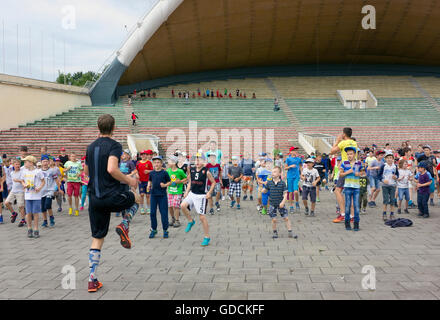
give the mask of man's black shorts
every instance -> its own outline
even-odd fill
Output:
[[[93,238],[100,239],[104,238],[108,232],[111,214],[113,212],[120,212],[124,210],[128,209],[133,206],[135,202],[135,198],[134,194],[130,191],[123,191],[123,192],[101,199],[95,198],[97,197],[91,194],[90,193],[89,214],[92,236]]]

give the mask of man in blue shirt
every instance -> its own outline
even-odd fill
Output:
[[[287,172],[287,185],[288,189],[289,197],[290,208],[289,213],[294,213],[295,211],[293,204],[293,196],[295,197],[296,205],[296,209],[299,213],[300,209],[299,200],[299,194],[298,190],[299,188],[300,172],[300,168],[302,161],[298,155],[296,151],[298,148],[292,146],[289,151],[290,153],[286,160],[286,164],[285,169]]]

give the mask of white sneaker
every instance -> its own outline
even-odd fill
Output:
[[[222,196],[221,200],[224,201],[225,201],[225,196]]]

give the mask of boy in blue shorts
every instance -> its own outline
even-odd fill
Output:
[[[290,214],[295,212],[293,205],[293,196],[295,197],[296,205],[296,209],[298,213],[300,211],[299,198],[299,191],[298,193],[299,188],[300,172],[300,168],[302,161],[298,155],[296,151],[298,148],[292,146],[289,151],[290,153],[286,160],[285,170],[287,171],[287,185],[289,196],[290,210]]]
[[[268,200],[270,192],[264,193],[262,192],[265,185],[267,181],[272,179],[271,175],[271,171],[266,167],[267,163],[267,160],[271,160],[269,159],[264,159],[266,160],[261,160],[260,165],[260,167],[258,168],[256,173],[258,186],[258,199],[259,205],[257,208],[259,212],[263,215],[267,215],[267,210]]]

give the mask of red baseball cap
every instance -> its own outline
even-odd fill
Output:
[[[386,152],[382,150],[380,150],[376,152],[376,156],[380,154],[385,154]]]
[[[296,147],[292,146],[289,150],[290,153],[291,151],[299,149],[300,148]]]
[[[81,159],[83,162],[86,158],[86,156],[83,156]]]
[[[141,156],[143,154],[152,155],[153,153],[153,151],[151,150],[144,150],[140,152]]]

